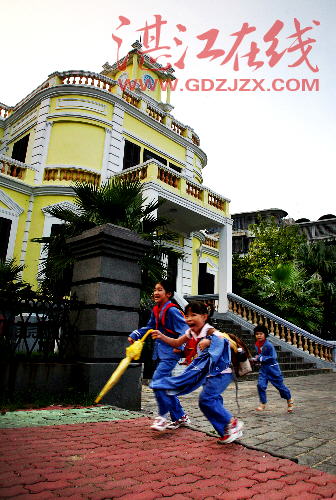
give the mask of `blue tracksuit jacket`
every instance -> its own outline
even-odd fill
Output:
[[[257,386],[260,400],[264,405],[267,401],[266,392],[268,382],[271,382],[273,386],[277,388],[282,398],[287,400],[291,399],[291,394],[289,389],[284,385],[283,376],[278,363],[276,351],[271,342],[266,339],[265,343],[261,348],[261,353],[255,357],[260,361],[261,365],[259,372],[258,382]],[[258,353],[258,349],[256,345],[257,354]]]

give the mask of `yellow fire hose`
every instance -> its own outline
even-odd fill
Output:
[[[154,329],[149,329],[146,333],[141,339],[136,341],[128,347],[126,349],[126,357],[120,362],[118,366],[104,386],[95,400],[95,403],[98,403],[114,385],[118,382],[132,360],[139,360],[140,358],[144,343],[147,337]]]

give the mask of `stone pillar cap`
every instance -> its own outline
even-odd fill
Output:
[[[110,224],[95,227],[83,232],[81,235],[68,239],[67,242],[70,246],[74,256],[79,259],[84,259],[103,255],[112,257],[116,257],[127,260],[139,260],[150,247],[151,243],[145,240],[138,234],[127,228]]]

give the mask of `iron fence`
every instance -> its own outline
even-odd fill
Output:
[[[46,297],[35,294],[32,298],[27,298],[16,300],[0,297],[0,358],[4,361],[9,361],[15,358],[21,358],[31,361],[61,361],[74,359],[76,354],[76,347],[78,343],[78,331],[76,326],[80,312],[81,306],[80,302],[75,298],[56,301]]]

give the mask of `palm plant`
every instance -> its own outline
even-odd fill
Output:
[[[21,276],[24,266],[17,264],[14,259],[10,259],[6,261],[0,259],[0,295],[2,300],[17,299],[22,295],[28,290],[30,290],[30,286],[22,280]]]
[[[308,279],[303,270],[299,268],[293,261],[289,263],[277,265],[269,275],[257,280],[255,290],[258,297],[263,307],[270,310],[279,316],[307,330],[319,334],[320,328],[322,317],[322,306],[316,295],[316,279],[312,278]]]
[[[137,233],[153,244],[140,262],[143,286],[142,291],[145,296],[152,291],[154,283],[163,277],[166,270],[162,260],[163,255],[174,254],[181,258],[182,253],[172,249],[169,244],[176,241],[176,235],[167,229],[169,220],[154,215],[162,202],[145,202],[140,181],[128,181],[115,177],[100,186],[87,183],[76,183],[74,187],[76,211],[60,206],[48,208],[48,213],[65,222],[58,233],[47,238],[36,238],[32,241],[45,244],[49,255],[45,260],[40,275],[43,279],[41,286],[53,295],[63,296],[69,293],[71,282],[71,271],[73,264],[73,258],[69,247],[66,243],[66,239],[80,234],[84,231],[93,227],[109,223],[125,227]]]
[[[335,340],[336,336],[336,247],[328,242],[316,241],[317,242],[307,243],[300,247],[298,255],[298,261],[301,267],[306,270],[307,274],[315,278],[316,282],[317,293],[323,304],[323,317],[321,331],[322,338]]]

